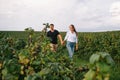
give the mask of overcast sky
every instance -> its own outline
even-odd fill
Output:
[[[70,24],[74,24],[77,30],[78,31],[83,32],[102,31],[120,30],[120,0],[0,0],[0,31],[3,30],[15,30],[19,31],[23,30],[28,27],[31,27],[36,30],[39,31],[44,27],[43,24],[44,23],[52,23],[56,26],[54,27],[60,31],[67,31]]]

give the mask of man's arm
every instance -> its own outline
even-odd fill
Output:
[[[61,43],[61,46],[63,41],[63,40],[61,35],[59,34],[58,33],[58,37]]]
[[[47,32],[46,36],[49,37],[49,32]]]

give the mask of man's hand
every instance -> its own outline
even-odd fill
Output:
[[[62,41],[62,45],[66,44],[65,43],[65,41]]]

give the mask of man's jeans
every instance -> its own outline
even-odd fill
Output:
[[[69,54],[69,56],[72,60],[72,58],[74,51],[75,42],[73,42],[67,41],[67,44],[66,44]]]

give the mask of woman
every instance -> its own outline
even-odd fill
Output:
[[[76,43],[76,50],[78,50],[78,35],[74,26],[75,25],[70,25],[69,27],[70,31],[68,31],[63,42],[64,45],[65,41],[67,41],[67,44],[66,44],[69,54],[69,58],[70,56],[71,60],[74,53],[74,48]]]

